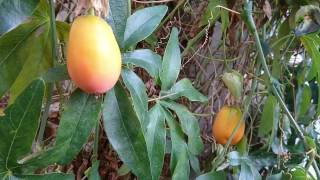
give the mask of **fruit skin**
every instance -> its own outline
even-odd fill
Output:
[[[242,138],[244,134],[245,126],[245,122],[241,120],[242,116],[242,113],[240,109],[235,107],[227,106],[223,106],[218,113],[213,124],[212,130],[212,134],[215,138],[218,143],[225,145],[227,142],[232,133],[233,129],[235,129],[237,125],[240,120],[242,121],[240,126],[238,130],[235,133],[230,145],[234,145],[238,143]]]
[[[111,89],[115,84],[119,78],[121,71],[121,54],[112,30],[110,26],[102,18],[95,16],[89,15],[87,16],[81,16],[75,19],[71,27],[67,49],[67,66],[68,72],[71,78],[78,87],[85,92],[98,94],[103,93]]]

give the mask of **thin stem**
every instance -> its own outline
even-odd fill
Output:
[[[41,145],[43,140],[43,137],[47,121],[49,115],[49,111],[52,100],[53,88],[53,83],[47,83],[46,90],[47,88],[47,100],[46,102],[44,111],[41,118],[40,125],[37,138],[37,145]]]
[[[56,64],[57,66],[57,60],[56,62],[57,56],[57,49],[56,51],[57,43],[56,27],[55,14],[55,9],[54,5],[53,0],[49,0],[50,8],[50,17],[51,33],[51,40],[52,48],[51,46],[52,53],[51,51],[52,55],[52,60],[55,66]]]
[[[156,98],[150,99],[147,101],[150,102],[155,101],[167,98],[171,96],[173,96],[177,94],[178,93],[171,93],[173,94],[169,94],[162,96],[160,96]]]
[[[99,143],[100,127],[100,120],[98,120],[96,124],[95,131],[94,144],[92,157],[91,158],[92,162],[96,161],[98,158],[98,151]]]

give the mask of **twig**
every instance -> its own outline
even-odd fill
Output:
[[[173,96],[179,93],[171,93],[173,94],[168,94],[164,96],[160,96],[156,98],[150,99],[147,101],[150,102],[163,99],[167,98],[171,96]]]

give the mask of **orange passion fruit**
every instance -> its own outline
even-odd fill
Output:
[[[218,143],[225,145],[231,135],[233,130],[237,127],[238,122],[241,121],[240,127],[238,129],[235,133],[233,139],[232,137],[231,144],[233,145],[237,144],[242,138],[244,134],[245,127],[245,123],[244,122],[241,118],[242,118],[242,113],[240,109],[235,107],[227,106],[223,106],[217,114],[212,128],[212,134],[215,138]]]
[[[121,53],[110,25],[108,25],[106,21],[99,17],[91,15],[86,16],[81,16],[75,19],[71,27],[67,49],[67,67],[69,75],[76,85],[85,92],[98,94],[103,93],[111,89],[116,83],[119,78],[121,71]]]

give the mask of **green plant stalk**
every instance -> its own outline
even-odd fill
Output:
[[[98,157],[98,149],[99,143],[100,127],[100,120],[98,120],[96,124],[95,131],[94,144],[93,149],[93,153],[91,159],[92,163],[93,162],[97,161]]]
[[[56,62],[57,56],[57,49],[56,51],[57,43],[57,37],[56,30],[55,13],[55,9],[54,5],[53,0],[49,0],[50,10],[50,18],[51,32],[50,30],[51,34],[51,44],[52,48],[51,46],[52,53],[51,51],[52,55],[52,60],[54,64],[54,66],[57,65],[57,60]]]
[[[269,78],[269,80],[271,84],[271,88],[282,108],[285,112],[289,118],[290,122],[294,125],[295,128],[298,133],[298,135],[303,141],[305,147],[309,149],[309,145],[308,145],[303,133],[301,129],[291,114],[280,94],[274,84],[272,75],[271,74],[267,65],[266,61],[261,44],[258,32],[251,13],[252,9],[249,9],[249,11],[245,12],[247,16],[249,22],[249,26],[252,26],[252,28],[254,36],[258,50],[260,59],[264,70]],[[313,166],[317,174],[317,178],[320,179],[320,171],[315,161],[313,161]],[[252,2],[248,0],[245,1],[245,6],[248,7],[252,7]]]
[[[57,61],[57,52],[56,48],[57,42],[56,30],[55,17],[55,10],[53,0],[49,0],[50,10],[50,23],[51,43],[51,47],[52,61],[54,66],[56,66],[58,62]],[[40,144],[42,143],[43,139],[43,135],[44,133],[47,120],[50,106],[52,97],[51,99],[51,97],[53,92],[53,84],[51,83],[46,83],[48,84],[47,89],[47,100],[45,108],[44,113],[41,119],[40,126],[37,139],[37,143]]]
[[[52,100],[53,88],[53,83],[47,83],[46,90],[47,88],[47,100],[45,106],[45,108],[41,118],[40,125],[37,137],[37,145],[39,145],[41,146],[43,141],[43,137],[47,121],[49,115],[49,111]]]

